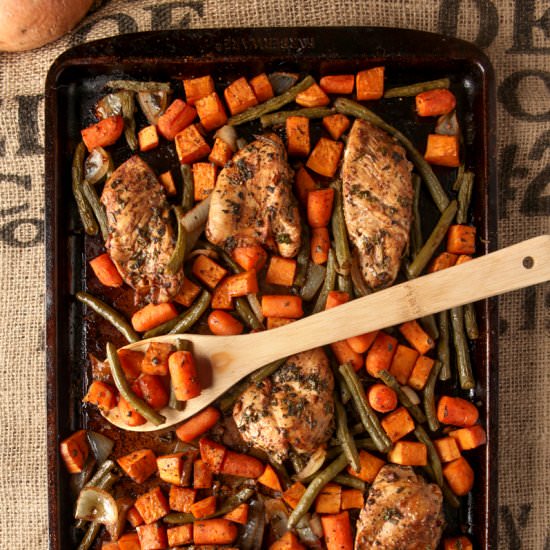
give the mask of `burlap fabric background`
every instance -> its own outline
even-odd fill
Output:
[[[43,272],[44,258],[43,235],[43,87],[47,69],[60,53],[76,43],[126,32],[187,27],[330,25],[373,25],[405,27],[440,32],[474,41],[487,52],[495,67],[498,91],[498,165],[501,189],[500,244],[504,246],[550,230],[550,124],[550,8],[547,0],[507,0],[375,0],[363,1],[341,0],[112,0],[86,18],[76,31],[52,45],[24,54],[0,54],[0,342],[0,547],[13,550],[47,548],[46,483],[45,367],[43,357]],[[550,549],[550,444],[550,370],[546,361],[550,352],[549,327],[550,287],[546,285],[501,298],[500,387],[500,458],[499,549]]]

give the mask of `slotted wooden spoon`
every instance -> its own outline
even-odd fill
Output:
[[[550,235],[543,235],[517,244],[457,266],[411,280],[273,330],[238,336],[212,336],[191,334],[179,335],[168,335],[128,345],[126,349],[145,351],[150,341],[176,343],[177,338],[191,340],[203,387],[201,395],[187,402],[184,411],[167,408],[160,412],[166,417],[166,422],[158,427],[150,423],[135,427],[128,427],[119,416],[117,407],[105,416],[111,423],[125,430],[146,432],[167,428],[192,416],[211,403],[237,382],[257,369],[275,360],[300,352],[375,330],[391,326],[458,306],[550,280]]]

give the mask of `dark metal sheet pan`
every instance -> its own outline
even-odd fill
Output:
[[[109,334],[108,327],[85,315],[72,296],[79,289],[98,290],[86,269],[86,260],[99,253],[98,243],[85,237],[80,227],[70,188],[71,157],[83,126],[91,120],[91,107],[108,79],[121,77],[162,81],[179,76],[193,76],[212,73],[221,85],[235,77],[280,69],[310,73],[317,77],[327,74],[358,70],[382,64],[386,67],[386,85],[392,86],[450,76],[458,99],[458,111],[464,132],[467,163],[477,173],[473,220],[483,243],[483,254],[497,248],[497,189],[494,156],[495,109],[493,72],[489,61],[476,47],[463,41],[424,32],[400,29],[351,27],[347,28],[285,28],[190,30],[141,33],[110,38],[75,47],[59,57],[50,69],[46,85],[46,328],[49,513],[49,545],[52,550],[64,550],[75,547],[71,528],[72,502],[68,479],[58,453],[58,442],[76,428],[97,426],[100,421],[92,414],[84,414],[80,403],[87,380],[84,372],[87,352],[96,350]],[[477,304],[481,336],[472,350],[478,384],[474,394],[480,403],[481,417],[487,428],[488,445],[473,454],[477,485],[456,519],[473,535],[476,548],[497,548],[497,312],[496,299]],[[376,111],[421,144],[433,125],[411,116],[410,102],[395,100],[376,107]],[[131,436],[117,435],[117,452],[133,445]],[[428,207],[423,213],[428,223],[436,217],[436,210]],[[152,163],[166,161],[166,153],[146,158]],[[125,159],[119,151],[114,150],[115,162]],[[442,173],[446,187],[452,182]],[[117,307],[126,307],[122,300]]]

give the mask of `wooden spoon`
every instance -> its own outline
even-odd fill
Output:
[[[260,367],[281,358],[371,331],[388,327],[431,314],[528,286],[550,280],[550,235],[544,235],[517,244],[457,266],[411,280],[273,330],[238,336],[213,336],[192,334],[163,336],[127,345],[126,349],[145,351],[150,341],[176,343],[177,338],[191,340],[203,387],[201,395],[187,402],[184,411],[167,408],[160,412],[166,417],[166,422],[159,427],[149,423],[136,427],[128,427],[118,415],[118,407],[105,416],[111,423],[125,430],[146,432],[167,428],[192,416],[211,403],[237,382]]]

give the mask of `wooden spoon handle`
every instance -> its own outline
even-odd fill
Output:
[[[296,353],[371,331],[387,327],[514,290],[550,280],[550,235],[544,235],[517,244],[457,266],[424,276],[383,290],[275,330],[254,335],[259,344],[262,339],[266,340],[261,347],[264,354],[262,361],[266,363],[282,356]]]

